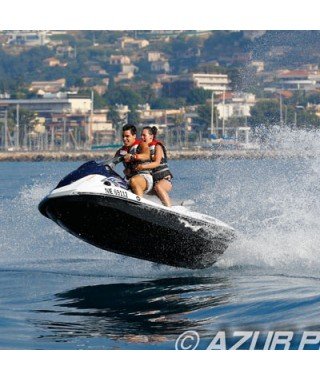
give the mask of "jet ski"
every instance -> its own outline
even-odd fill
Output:
[[[54,189],[39,204],[39,211],[45,216],[73,235],[97,247],[112,252],[170,266],[197,269],[209,267],[221,256],[235,236],[235,230],[226,224],[210,216],[191,211],[185,207],[178,205],[169,208],[161,204],[156,196],[146,196],[142,198],[130,191],[127,181],[114,170],[115,161],[109,164],[89,161],[62,179]]]

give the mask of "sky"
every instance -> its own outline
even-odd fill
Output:
[[[91,0],[87,1],[65,0],[46,1],[42,0],[10,0],[1,4],[0,26],[2,30],[18,30],[22,29],[51,30],[67,29],[72,30],[139,30],[148,29],[157,30],[171,29],[178,30],[182,29],[211,30],[262,30],[271,29],[310,30],[319,29],[320,21],[317,10],[317,0],[305,0],[301,3],[277,0],[257,0],[253,1],[245,0],[226,0],[222,1],[206,0],[162,0],[158,1],[152,0]]]

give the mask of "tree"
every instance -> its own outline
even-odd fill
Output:
[[[211,125],[211,105],[207,104],[198,107],[198,111],[197,112],[198,114],[201,127],[199,129],[204,132],[207,133]],[[214,113],[213,117],[215,122],[216,118],[218,111],[215,106],[214,109]]]
[[[183,54],[187,53],[185,52],[191,49],[195,49],[201,46],[202,46],[202,40],[198,38],[194,37],[193,38],[189,38],[186,36],[180,35],[172,41],[171,46],[171,51],[174,56],[178,57],[182,54]]]
[[[136,108],[132,108],[130,113],[128,115],[128,123],[133,124],[137,126],[140,122],[140,114],[138,113]]]
[[[243,31],[237,31],[239,32],[231,31],[215,31],[204,43],[203,54],[211,59],[215,59],[220,58],[223,54],[224,56],[228,50],[228,55],[231,57],[234,53],[239,51],[243,52],[249,50],[252,44],[249,40],[244,37]]]
[[[316,91],[318,92],[313,92],[309,94],[308,93],[307,100],[308,102],[314,104],[320,104],[320,92]]]
[[[21,107],[19,109],[19,118],[18,122],[19,126],[19,145],[23,145],[22,144],[26,136],[26,134],[33,130],[34,126],[34,122],[36,114],[33,112],[28,110]],[[8,113],[8,130],[12,136],[16,128],[17,124],[17,110],[15,109],[10,109]]]
[[[185,99],[183,98],[174,98],[163,97],[156,99],[152,102],[151,103],[151,107],[157,109],[174,109],[182,107],[186,105]]]
[[[188,94],[186,100],[187,100],[187,104],[205,104],[206,100],[211,97],[211,91],[205,90],[202,88],[195,88],[197,89],[192,89]]]
[[[109,109],[108,115],[108,119],[111,120],[114,127],[116,131],[116,140],[121,140],[121,136],[120,135],[121,131],[121,127],[123,123],[123,121],[120,117],[118,111],[115,106],[110,106]]]
[[[306,129],[310,129],[319,128],[320,124],[320,119],[313,111],[309,110],[301,109],[302,110],[296,109],[296,124],[297,128]]]
[[[261,126],[268,127],[280,124],[280,105],[278,100],[274,99],[259,101],[255,106],[250,109],[251,117],[248,118],[248,124],[253,127],[259,127]],[[306,110],[303,106],[289,105],[284,104],[283,107],[282,122],[290,126],[296,126],[299,128],[304,128],[311,129],[315,127],[319,127],[320,123],[319,117],[311,110]]]
[[[106,107],[106,102],[104,97],[99,94],[95,91],[94,92],[94,109],[101,109],[105,107]]]
[[[139,104],[143,103],[143,100],[140,94],[127,87],[120,87],[120,86],[109,90],[105,95],[104,97],[107,103],[107,104],[111,105],[120,104],[128,105],[130,109],[131,108],[134,108]]]
[[[255,127],[263,125],[272,125],[279,124],[280,120],[280,110],[278,100],[266,100],[258,102],[255,106],[250,109],[251,117],[248,118],[248,125]]]

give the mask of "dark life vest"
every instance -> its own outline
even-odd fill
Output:
[[[173,179],[173,176],[167,164],[167,154],[166,149],[163,143],[155,139],[150,143],[149,142],[149,147],[152,161],[153,161],[156,153],[156,146],[159,145],[162,147],[164,155],[160,161],[160,165],[152,170],[152,174],[154,182],[159,181],[169,176]]]

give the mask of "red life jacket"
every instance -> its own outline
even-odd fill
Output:
[[[164,158],[161,160],[167,161],[167,156],[166,149],[164,145],[161,141],[154,139],[148,144],[150,151],[152,157],[152,159],[155,154],[155,150],[157,145],[160,145],[162,147],[164,154]]]
[[[136,154],[136,151],[141,142],[141,140],[136,139],[132,145],[131,146],[127,146],[123,145],[119,150],[119,155],[123,156],[124,155],[128,153],[135,154]]]

